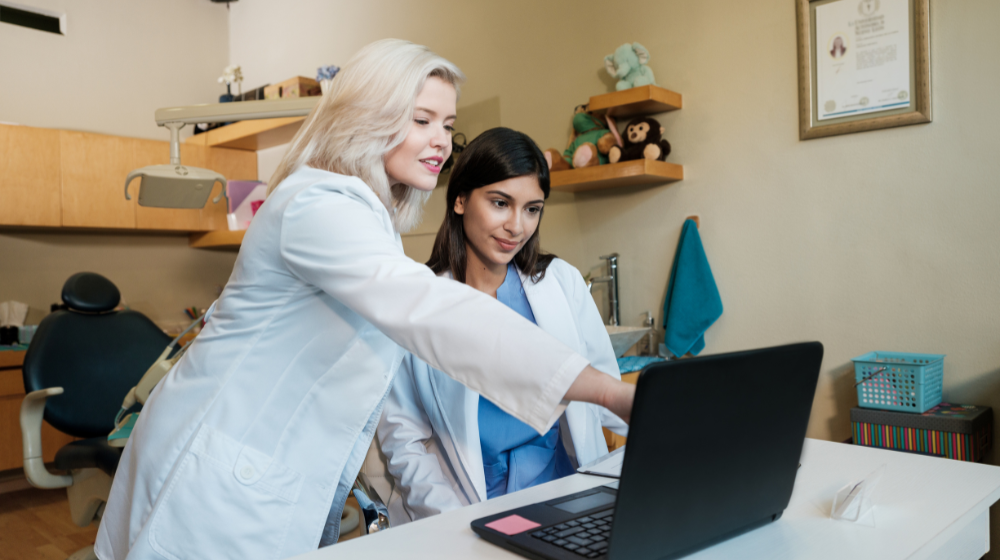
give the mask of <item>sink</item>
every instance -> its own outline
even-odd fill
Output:
[[[606,326],[616,357],[620,357],[647,334],[650,329],[646,327],[612,326]]]

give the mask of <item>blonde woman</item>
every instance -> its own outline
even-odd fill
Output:
[[[450,134],[462,74],[454,65],[418,45],[386,39],[365,47],[348,63],[298,133],[271,182],[271,192],[249,228],[233,272],[206,327],[184,357],[152,393],[123,452],[94,550],[100,559],[287,558],[336,541],[344,501],[372,439],[384,400],[406,350],[481,394],[540,433],[546,432],[571,400],[601,404],[627,420],[635,389],[592,368],[584,358],[495,300],[467,286],[442,278],[403,255],[399,234],[419,221],[421,207],[451,149]]]

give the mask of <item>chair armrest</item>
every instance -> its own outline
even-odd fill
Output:
[[[45,468],[43,461],[41,431],[43,419],[44,409],[47,398],[64,393],[62,387],[55,387],[31,392],[26,395],[22,403],[20,413],[20,423],[23,443],[24,471],[30,484],[38,488],[52,489],[72,486],[73,480],[71,476],[63,475],[54,475]]]
[[[364,522],[361,529],[364,534],[371,534],[386,529],[390,527],[388,510],[380,497],[372,487],[364,473],[359,473],[352,488],[352,492],[359,504]]]

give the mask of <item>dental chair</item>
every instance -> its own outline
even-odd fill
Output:
[[[115,418],[127,394],[142,381],[153,386],[168,371],[151,369],[172,339],[143,314],[133,311],[114,311],[120,301],[120,292],[111,281],[95,273],[77,273],[67,280],[62,291],[63,309],[51,313],[40,324],[25,356],[23,374],[26,396],[21,406],[20,420],[24,452],[24,470],[29,483],[38,488],[50,489],[67,488],[72,521],[82,528],[102,517],[122,449],[108,444],[107,436],[115,427]],[[362,471],[351,490],[361,506],[361,512],[348,512],[349,522],[361,527],[362,535],[389,528],[388,510]],[[62,432],[82,439],[63,446],[55,455],[54,466],[59,473],[50,472],[43,463],[41,431],[43,419]],[[69,560],[95,559],[92,546],[74,553]]]
[[[114,419],[127,392],[135,385],[172,339],[143,314],[131,310],[114,311],[120,300],[119,290],[111,281],[95,273],[79,273],[70,277],[63,286],[62,297],[65,308],[54,312],[43,319],[25,355],[23,373],[26,396],[22,404],[20,418],[24,452],[24,471],[30,484],[39,488],[66,488],[73,522],[81,528],[101,518],[122,449],[109,446],[106,437],[114,427]],[[59,448],[53,465],[60,473],[49,472],[42,460],[41,428],[43,419],[59,430],[80,439]],[[94,558],[91,546],[72,554],[71,559]]]

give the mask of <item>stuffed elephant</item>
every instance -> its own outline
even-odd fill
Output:
[[[616,85],[616,90],[620,91],[634,87],[646,85],[656,85],[652,70],[646,66],[649,59],[648,49],[636,42],[631,44],[625,44],[617,48],[614,54],[605,56],[605,66],[610,75],[619,79]]]

